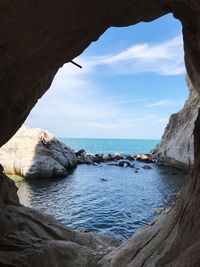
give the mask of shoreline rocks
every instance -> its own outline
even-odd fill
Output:
[[[78,165],[79,164],[83,164],[94,165],[102,163],[107,163],[108,165],[126,168],[133,168],[137,174],[140,169],[132,163],[132,161],[136,161],[148,164],[151,163],[155,163],[155,160],[153,160],[150,154],[144,154],[128,155],[124,156],[118,153],[110,154],[97,154],[93,155],[91,154],[87,154],[85,150],[82,149],[76,152]],[[149,170],[152,169],[152,166],[146,165],[140,167],[145,170]]]
[[[125,167],[134,168],[135,166],[131,161],[138,161],[146,163],[154,163],[150,154],[124,155],[117,152],[112,154],[106,153],[87,154],[85,150],[81,149],[76,152],[58,140],[51,134],[44,130],[37,128],[28,128],[23,125],[10,141],[0,148],[0,161],[4,170],[7,175],[17,175],[26,178],[43,178],[66,177],[79,164],[83,164],[94,165],[102,163],[111,163],[111,165],[115,165],[121,167]]]
[[[107,162],[112,161],[117,162],[122,160],[125,161],[129,166],[129,161],[135,161],[135,160],[146,163],[153,163],[156,161],[152,158],[151,154],[142,154],[130,155],[126,155],[124,156],[117,152],[118,153],[110,154],[103,153],[97,154],[87,154],[85,150],[83,148],[75,153],[77,157],[77,160],[78,164],[90,164]]]
[[[154,162],[151,158],[151,154],[122,155],[117,152],[113,154],[101,153],[96,153],[95,155],[87,154],[84,149],[80,149],[79,151],[75,152],[57,139],[51,134],[44,130],[37,128],[28,128],[23,125],[10,141],[0,148],[0,161],[4,170],[7,175],[18,175],[24,178],[44,178],[65,177],[79,164],[86,164],[93,165],[112,162],[115,166],[135,168],[131,162],[136,160],[141,162],[148,163]]]
[[[18,175],[24,178],[44,178],[65,177],[79,164],[83,164],[94,165],[102,163],[111,163],[116,166],[134,168],[135,166],[130,162],[134,161],[138,161],[146,163],[154,163],[150,154],[124,155],[117,152],[112,154],[106,153],[87,154],[85,150],[81,149],[76,152],[58,140],[51,134],[44,130],[37,128],[28,128],[23,125],[10,141],[0,148],[0,161],[4,170],[7,175]]]

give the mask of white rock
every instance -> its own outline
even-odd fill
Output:
[[[200,98],[188,77],[187,78],[187,82],[189,89],[189,93],[190,91],[189,97],[186,101],[182,110],[175,114],[171,115],[170,119],[163,135],[160,143],[155,149],[155,155],[158,159],[160,161],[167,164],[174,165],[179,167],[190,168],[194,161],[194,143],[193,132],[196,118],[198,114],[198,110],[200,106]]]
[[[76,156],[74,151],[55,138],[52,134],[48,133],[48,132],[38,128],[27,128],[23,126],[13,137],[10,141],[0,148],[0,161],[4,168],[5,173],[10,174],[16,174],[22,176],[26,178],[41,177],[54,177],[67,176],[68,172],[68,169],[74,168],[77,164]]]

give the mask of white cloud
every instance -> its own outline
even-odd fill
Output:
[[[184,101],[179,101],[165,100],[162,100],[155,102],[147,105],[148,108],[160,107],[164,106],[179,105],[183,105],[184,103]]]
[[[148,105],[147,107],[151,108],[155,107],[166,106],[171,105],[173,102],[169,100],[162,100],[155,102]]]
[[[182,36],[180,35],[164,42],[156,44],[147,43],[134,45],[117,54],[112,54],[93,57],[84,58],[84,57],[80,60],[82,64],[86,68],[91,71],[94,68],[102,65],[112,70],[112,73],[123,74],[129,74],[149,72],[153,72],[162,75],[177,75],[185,73],[184,57],[183,48],[183,43]]]
[[[132,46],[117,54],[92,57],[79,57],[75,61],[84,66],[82,70],[71,64],[66,64],[58,73],[50,89],[34,108],[26,122],[26,124],[32,127],[39,127],[44,128],[52,132],[57,136],[96,137],[107,137],[146,138],[157,138],[161,136],[164,127],[168,119],[168,117],[154,113],[150,114],[148,108],[159,107],[172,104],[171,100],[161,100],[151,104],[147,104],[147,99],[131,99],[128,95],[123,98],[103,93],[99,84],[94,83],[92,77],[98,70],[98,66],[104,66],[101,75],[130,74],[146,72],[153,72],[164,75],[172,75],[181,74],[185,71],[183,59],[182,42],[181,35],[175,38],[159,44],[141,44]],[[136,107],[138,111],[135,113]]]

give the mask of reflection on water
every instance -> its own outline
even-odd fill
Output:
[[[26,205],[44,211],[53,215],[59,220],[68,226],[75,228],[86,228],[87,230],[99,232],[103,234],[110,235],[118,239],[123,240],[128,238],[138,229],[146,225],[156,216],[155,209],[159,207],[165,207],[169,205],[173,194],[179,191],[184,180],[185,174],[181,171],[175,169],[154,164],[148,164],[153,168],[150,170],[143,170],[144,163],[136,162],[135,164],[141,169],[136,173],[132,168],[125,168],[103,164],[97,166],[87,165],[79,165],[77,169],[69,176],[63,179],[53,179],[33,180],[18,182],[19,191],[18,192],[21,202]]]

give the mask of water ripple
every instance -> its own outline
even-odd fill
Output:
[[[29,206],[46,212],[55,216],[58,220],[67,225],[76,229],[84,228],[90,231],[94,231],[109,235],[121,240],[129,238],[136,230],[147,225],[156,216],[155,209],[159,207],[165,207],[169,205],[172,194],[179,191],[185,176],[181,171],[175,170],[178,175],[173,176],[174,169],[172,168],[152,164],[152,170],[146,170],[142,169],[143,163],[137,162],[137,167],[141,169],[136,174],[133,169],[127,168],[121,168],[114,166],[103,164],[96,166],[81,165],[68,177],[64,179],[58,179],[48,180],[50,179],[23,181],[18,184],[19,188],[19,196],[22,203]],[[102,183],[101,178],[107,179]]]

